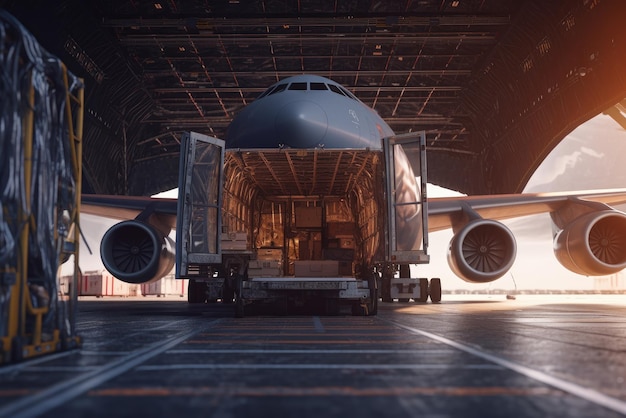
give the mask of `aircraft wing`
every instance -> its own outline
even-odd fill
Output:
[[[614,205],[626,204],[626,189],[587,192],[493,195],[429,199],[428,231],[452,228],[454,234],[450,244],[448,261],[455,274],[468,282],[483,283],[498,279],[510,269],[515,259],[516,247],[515,239],[509,229],[498,221],[517,217],[549,212],[556,232],[554,246],[556,258],[563,266],[576,273],[591,276],[607,275],[626,268],[624,253],[626,246],[626,214],[612,209]],[[105,248],[103,259],[109,271],[115,271],[118,278],[133,283],[142,283],[170,270],[174,264],[173,242],[168,241],[167,236],[176,225],[178,200],[143,197],[83,195],[81,212],[110,218],[133,221],[119,223],[108,230],[102,240],[101,248]],[[130,248],[133,256],[142,249],[145,242],[151,242],[150,273],[145,269],[136,270],[117,266],[119,255]],[[162,250],[156,253],[152,250],[160,246]]]
[[[174,229],[176,225],[177,203],[177,198],[156,198],[137,196],[128,196],[85,194],[83,194],[81,201],[81,213],[99,216],[112,219],[122,220],[135,219],[139,214],[144,214],[158,218],[154,224],[161,226],[159,227],[165,235],[169,234],[169,230]]]
[[[96,194],[82,194],[81,212],[119,220],[132,219],[149,207],[153,208],[155,211],[165,215],[176,215],[177,209],[177,198],[156,198],[136,196],[98,195]]]
[[[428,230],[432,232],[453,227],[459,218],[463,216],[463,211],[469,209],[485,219],[502,220],[541,213],[561,211],[569,205],[579,204],[583,202],[595,202],[612,206],[626,203],[626,189],[612,189],[610,190],[525,194],[510,194],[439,198],[433,198],[428,201],[429,219]]]
[[[485,219],[502,220],[541,213],[558,211],[575,202],[581,201],[597,202],[612,206],[626,203],[626,189],[614,189],[614,190],[525,194],[509,194],[440,198],[431,198],[428,203],[429,217],[429,231],[434,232],[452,227],[456,221],[463,213],[464,209],[469,208]],[[132,219],[147,209],[157,214],[174,229],[176,223],[177,203],[177,198],[157,198],[130,196],[98,195],[85,194],[82,198],[81,212],[85,213],[119,220]]]

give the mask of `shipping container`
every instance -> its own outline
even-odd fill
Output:
[[[124,282],[114,277],[107,270],[99,270],[95,271],[88,271],[83,274],[80,281],[79,296],[94,296],[98,297],[109,296],[127,297],[132,296],[136,296],[138,292],[138,286]]]
[[[164,296],[174,296],[187,297],[188,280],[176,280],[174,274],[169,274],[160,279],[152,282],[141,284],[141,294],[144,296],[155,296],[159,297]]]

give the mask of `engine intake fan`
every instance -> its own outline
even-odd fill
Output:
[[[554,252],[559,262],[570,271],[587,276],[598,276],[614,274],[626,267],[626,214],[613,210],[607,210],[587,214],[575,220],[555,236],[554,243]]]
[[[454,273],[467,282],[476,283],[485,283],[493,281],[503,276],[512,266],[516,256],[516,241],[511,231],[504,225],[497,221],[482,219],[476,219],[465,225],[450,241],[447,258],[450,266]]]
[[[172,269],[175,263],[174,242],[168,237],[162,234],[149,224],[134,220],[117,223],[107,231],[102,239],[100,250],[102,261],[107,270],[115,277],[125,282],[134,284],[145,283],[160,279]]]

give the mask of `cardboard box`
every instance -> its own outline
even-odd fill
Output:
[[[246,241],[247,239],[247,233],[245,232],[230,232],[228,233],[222,233],[221,236],[221,240],[224,241]]]
[[[322,207],[295,207],[296,223],[296,228],[321,228],[322,224]]]
[[[260,260],[256,259],[258,260],[250,260],[249,263],[248,268],[262,269],[263,268],[280,268],[281,266],[281,261],[279,260]]]
[[[257,260],[282,260],[283,256],[283,252],[281,248],[259,248],[257,251]]]
[[[338,272],[340,276],[347,276],[352,277],[354,276],[353,269],[353,263],[350,261],[339,261],[338,264]]]
[[[248,267],[248,277],[252,278],[265,277],[282,277],[282,271],[280,268],[274,267],[252,268]]]
[[[350,248],[325,248],[323,254],[324,252],[324,259],[327,260],[350,261],[354,261],[354,249]]]
[[[301,240],[299,243],[299,260],[322,260],[322,245],[321,241],[311,241],[313,240],[305,241]]]
[[[338,238],[341,236],[353,236],[355,229],[355,224],[351,222],[329,222],[327,225],[327,238]]]
[[[222,250],[247,250],[247,232],[234,232],[224,233],[224,231],[221,235],[221,246]]]
[[[278,277],[282,276],[282,264],[280,260],[250,260],[248,267],[248,276],[252,278],[259,277]]]
[[[340,238],[339,241],[339,248],[346,249],[353,249],[355,246],[354,239],[352,238]]]
[[[294,263],[296,277],[339,277],[339,262],[334,260],[296,260]]]

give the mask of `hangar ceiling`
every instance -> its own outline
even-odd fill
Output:
[[[360,100],[377,110],[397,133],[427,130],[429,181],[469,194],[519,192],[540,162],[570,130],[626,97],[626,78],[622,66],[626,59],[626,41],[622,31],[626,2],[619,0],[414,0],[392,1],[364,0],[169,0],[1,1],[39,40],[46,49],[63,59],[72,71],[85,79],[84,175],[86,192],[148,195],[177,186],[179,141],[182,131],[192,130],[224,139],[231,118],[271,84],[294,74],[311,73],[331,78],[349,88]]]

